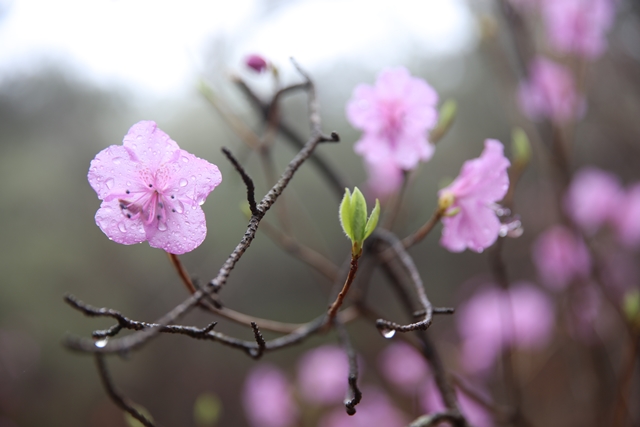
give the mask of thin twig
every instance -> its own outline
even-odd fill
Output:
[[[357,355],[352,344],[348,333],[344,324],[337,320],[335,324],[339,340],[347,355],[349,363],[348,386],[347,394],[344,401],[344,404],[348,415],[353,415],[357,412],[355,406],[362,400],[362,394],[357,384],[358,380],[358,372]]]
[[[104,359],[104,355],[96,353],[95,358],[98,372],[102,383],[109,397],[116,405],[141,423],[146,427],[155,427],[156,425],[138,410],[131,401],[116,390],[110,375]]]
[[[441,208],[437,208],[428,221],[415,232],[412,234],[404,238],[402,241],[404,248],[408,248],[418,243],[424,239],[428,235],[443,216],[444,212]]]
[[[252,328],[257,345],[258,346],[256,351],[249,354],[255,359],[259,359],[263,355],[266,345],[264,338],[261,333],[256,323],[251,321],[251,328]]]
[[[255,199],[255,187],[252,179],[251,178],[233,155],[230,150],[223,146],[221,150],[232,164],[236,170],[240,175],[246,187],[247,191],[247,201],[248,201],[251,213],[255,216],[259,215],[260,213],[258,210]]]
[[[327,315],[327,324],[331,324],[341,306],[348,291],[355,277],[358,267],[358,256],[352,256],[350,263],[350,268],[347,277],[343,286],[335,301],[330,305]]]

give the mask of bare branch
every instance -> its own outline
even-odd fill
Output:
[[[110,375],[102,354],[96,353],[95,355],[95,359],[100,378],[107,393],[110,398],[117,406],[147,427],[155,427],[156,425],[138,410],[131,401],[116,390]]]
[[[247,189],[247,199],[252,214],[256,216],[260,214],[257,207],[255,199],[255,187],[253,181],[236,159],[233,155],[230,150],[225,147],[222,147],[222,151],[240,175]]]
[[[357,356],[345,326],[340,322],[336,320],[335,324],[339,339],[347,355],[349,363],[349,370],[348,383],[349,387],[344,402],[345,407],[348,415],[354,415],[356,412],[355,406],[361,401],[362,394],[357,385],[358,377],[358,373]]]

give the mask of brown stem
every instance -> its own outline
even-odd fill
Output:
[[[187,272],[183,266],[178,256],[167,252],[167,254],[172,264],[176,270],[183,283],[189,292],[190,294],[194,294],[197,290]]]
[[[342,289],[338,295],[336,299],[330,307],[327,314],[327,324],[332,324],[333,320],[342,304],[345,297],[355,277],[358,267],[358,262],[359,256],[352,256],[350,264],[350,269],[345,282]]]
[[[418,243],[424,239],[432,230],[444,215],[444,210],[440,208],[437,208],[428,221],[415,232],[411,235],[405,237],[402,241],[404,248],[408,248]]]

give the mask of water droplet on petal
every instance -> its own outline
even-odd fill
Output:
[[[118,225],[118,229],[122,232],[126,232],[126,224],[125,226],[124,222],[120,222]]]
[[[175,204],[174,206],[177,213],[183,213],[184,209],[184,206],[182,202],[178,200]]]
[[[383,328],[379,330],[381,335],[385,338],[388,339],[390,339],[394,337],[396,333],[396,331],[395,330]]]
[[[189,160],[186,156],[182,156],[181,159],[183,162],[187,163]]]
[[[204,199],[200,199],[202,200],[199,200],[198,204],[201,206],[204,204],[205,200]]]
[[[121,159],[120,157],[116,157],[112,159],[113,163],[117,165],[121,163]]]
[[[187,180],[183,178],[184,179],[180,179],[179,183],[180,187],[185,187],[188,183],[188,181]]]
[[[104,338],[104,339],[99,340],[95,342],[95,346],[99,348],[103,348],[107,345],[108,341],[108,338]]]
[[[167,230],[167,226],[166,223],[162,222],[158,222],[158,227],[157,227],[159,231],[165,231]]]
[[[108,189],[112,189],[114,185],[115,181],[113,180],[115,179],[109,178],[105,183]]]

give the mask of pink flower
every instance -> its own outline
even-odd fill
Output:
[[[583,98],[577,94],[573,77],[570,71],[565,67],[543,57],[538,57],[531,63],[528,81],[521,83],[518,90],[518,102],[523,113],[531,120],[536,120],[547,118],[556,123],[562,123],[581,116],[585,109],[585,103]]]
[[[505,348],[512,347],[526,349],[535,349],[543,347],[548,341],[552,331],[554,316],[553,306],[549,298],[529,283],[520,283],[513,286],[507,291],[494,287],[486,288],[478,292],[458,310],[458,330],[462,339],[462,362],[468,371],[474,373],[484,373],[492,366],[498,356]]]
[[[493,206],[504,197],[508,189],[509,181],[506,169],[510,164],[509,160],[503,155],[503,146],[498,140],[486,139],[485,147],[480,157],[465,162],[458,177],[447,187],[439,191],[439,195],[441,202],[445,199],[453,200],[448,211],[452,213],[459,209],[457,214],[450,216],[446,216],[442,219],[443,227],[441,243],[444,247],[453,252],[460,252],[467,248],[479,252],[490,246],[497,240],[501,225]]]
[[[318,424],[318,427],[402,427],[407,425],[407,420],[405,416],[398,408],[393,405],[388,396],[376,388],[369,387],[362,390],[363,398],[360,404],[356,407],[357,411],[355,415],[351,416],[347,415],[344,407],[338,408],[322,418]]]
[[[384,376],[385,379],[397,387],[406,394],[413,394],[424,380],[428,373],[428,367],[423,356],[412,346],[403,342],[399,341],[391,344],[380,354],[379,359],[380,370]]]
[[[89,183],[103,202],[95,216],[97,224],[106,235],[115,242],[128,245],[148,240],[150,245],[174,254],[182,254],[193,250],[202,243],[206,235],[205,215],[200,206],[209,194],[221,181],[221,174],[216,166],[183,150],[151,121],[142,121],[132,126],[124,138],[122,146],[113,145],[103,150],[92,160],[88,175]]]
[[[373,199],[377,198],[384,200],[401,187],[403,179],[403,170],[397,167],[393,162],[385,161],[378,161],[377,163],[365,161],[365,165],[368,173],[368,180],[367,184],[368,192],[367,196]]]
[[[605,51],[607,45],[606,33],[614,23],[615,11],[614,0],[554,0],[544,2],[542,11],[549,43],[557,51],[563,53],[572,53],[589,59],[593,59],[599,56]]]
[[[283,373],[277,367],[267,364],[261,364],[252,369],[247,378],[244,386],[243,401],[246,414],[251,425],[255,427],[288,427],[294,425],[298,417],[298,410],[292,397],[289,383]]]
[[[588,277],[591,269],[591,263],[588,251],[583,241],[570,230],[562,226],[557,225],[549,229],[539,236],[533,247],[533,259],[543,283],[552,289],[557,291],[565,289],[570,283],[576,279]]]
[[[613,226],[616,232],[619,242],[630,248],[637,247],[640,243],[640,183],[634,185],[627,190],[621,201],[612,216]]]
[[[245,58],[245,65],[251,69],[258,73],[262,73],[268,68],[268,64],[266,60],[261,56],[256,54],[252,54]]]
[[[620,207],[623,196],[623,191],[617,177],[613,174],[594,168],[589,167],[581,170],[575,175],[564,198],[564,210],[573,220],[579,226],[586,232],[590,234],[595,234],[599,228],[612,219]]]
[[[456,396],[462,413],[466,417],[470,424],[476,427],[492,427],[495,425],[491,415],[485,408],[462,392],[456,388]],[[423,410],[428,414],[444,411],[446,409],[442,399],[442,395],[438,389],[433,378],[430,378],[425,384],[423,388],[420,402]]]
[[[374,86],[363,84],[357,86],[347,106],[347,118],[353,126],[364,131],[363,137],[354,145],[356,153],[362,155],[368,163],[377,165],[384,161],[393,164],[397,169],[408,170],[414,169],[420,161],[429,161],[435,148],[428,142],[426,133],[436,125],[438,116],[436,108],[438,96],[434,89],[423,80],[412,76],[404,67],[382,70]]]
[[[298,364],[298,381],[302,396],[309,402],[323,404],[331,404],[341,402],[345,397],[347,391],[349,367],[347,356],[344,351],[339,347],[331,345],[325,345],[309,351],[303,355]]]

